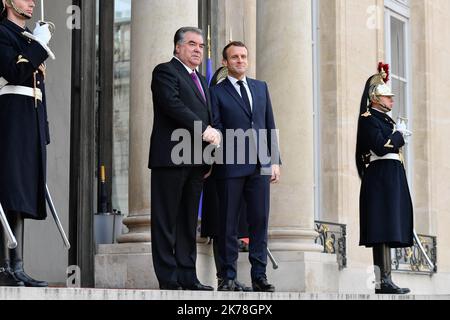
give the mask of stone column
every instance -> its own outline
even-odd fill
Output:
[[[177,29],[184,26],[198,26],[198,0],[184,0],[182,7],[179,0],[132,0],[131,42],[130,109],[129,174],[129,214],[123,223],[129,228],[129,232],[118,238],[119,245],[100,246],[96,259],[96,286],[114,288],[157,288],[158,284],[152,266],[150,239],[150,171],[148,167],[148,156],[150,136],[152,128],[153,116],[151,88],[152,71],[157,64],[168,61],[173,57],[173,38]]]
[[[314,244],[315,233],[314,228],[314,156],[313,103],[312,35],[311,14],[311,1],[284,0],[275,2],[268,0],[258,1],[258,31],[257,71],[259,79],[264,80],[268,82],[277,124],[280,131],[280,140],[282,160],[282,179],[280,185],[272,187],[270,237],[271,246],[274,250],[313,251],[321,251],[321,247]]]
[[[314,164],[313,95],[312,40],[311,1],[285,0],[281,1],[257,0],[257,71],[258,79],[268,81],[276,122],[280,131],[281,156],[283,161],[281,183],[272,187],[269,235],[269,246],[280,266],[280,270],[274,271],[268,265],[268,276],[277,286],[277,290],[298,291],[333,291],[338,287],[328,271],[337,269],[337,264],[333,264],[335,257],[320,254],[324,247],[313,243],[317,234],[314,230]],[[296,275],[286,279],[285,274]],[[325,264],[329,269],[324,268]]]
[[[256,15],[256,0],[245,0],[244,3],[244,14],[243,23],[244,35],[243,39],[248,49],[249,53],[249,69],[247,73],[251,78],[256,78],[256,61],[257,43],[256,26],[257,22]]]
[[[212,23],[213,37],[212,41],[215,52],[214,60],[217,68],[221,66],[222,56],[222,49],[228,44],[230,40],[237,41],[243,41],[249,49],[249,66],[248,75],[254,79],[256,76],[256,0],[214,0],[212,3]]]
[[[170,60],[173,55],[173,37],[176,30],[183,26],[198,26],[198,0],[186,0],[181,7],[176,0],[169,1],[147,0],[133,0],[132,5],[131,44],[130,114],[129,171],[129,215],[124,222],[131,232],[120,237],[119,242],[150,242],[150,171],[148,167],[148,155],[153,116],[151,90],[151,81],[152,71],[157,64]]]

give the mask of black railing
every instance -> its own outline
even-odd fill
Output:
[[[418,236],[426,253],[434,265],[434,269],[430,267],[424,254],[415,240],[414,241],[414,247],[402,248],[393,249],[392,263],[394,271],[403,272],[409,272],[429,274],[431,275],[437,272],[437,240],[435,236],[419,235]]]
[[[392,249],[392,258],[393,270],[397,272],[412,272],[432,275],[437,272],[437,241],[436,237],[427,235],[418,235],[424,249],[434,266],[434,268],[430,267],[424,254],[414,239],[414,247],[404,248]],[[340,270],[347,268],[346,243],[346,225],[320,221],[315,221],[315,229],[319,235],[314,241],[324,247],[324,253],[337,255],[337,260]]]
[[[337,260],[340,270],[341,270],[347,267],[346,246],[346,225],[319,221],[315,221],[315,229],[319,235],[314,241],[324,247],[323,253],[332,254],[337,255]]]

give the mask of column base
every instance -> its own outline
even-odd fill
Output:
[[[129,229],[129,232],[121,235],[117,238],[118,243],[124,244],[129,243],[135,243],[150,242],[151,240],[150,227],[151,219],[149,214],[144,214],[140,215],[133,215],[128,217],[123,220],[123,224]]]
[[[107,245],[99,245],[95,259],[95,288],[124,289],[159,289],[159,285],[154,270],[151,252],[151,242],[144,243],[130,243]],[[212,250],[212,246],[207,244],[198,244],[197,249],[197,275],[200,281],[204,284],[212,285],[213,287],[217,286],[215,267]]]
[[[151,243],[130,243],[106,245],[99,245],[95,259],[95,288],[124,289],[155,289],[160,288],[154,272],[151,254]]]
[[[323,252],[323,246],[319,244],[315,243],[315,239],[320,235],[313,229],[290,228],[286,227],[271,227],[268,232],[269,244],[269,248],[274,251],[279,251],[312,252],[316,252],[318,253]]]
[[[337,260],[335,255],[313,252],[287,251],[274,251],[272,253],[279,266],[275,271],[272,267],[272,264],[268,258],[267,275],[269,283],[274,284],[277,292],[335,293],[339,291],[339,272]],[[250,264],[248,258],[248,253],[241,253],[238,262],[238,279],[248,285],[251,285],[250,272]]]

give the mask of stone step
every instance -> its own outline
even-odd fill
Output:
[[[245,293],[209,292],[183,291],[147,290],[111,289],[69,288],[22,288],[0,287],[0,301],[5,300],[213,300],[217,301],[236,300],[299,300],[450,300],[450,295],[390,295],[331,293],[300,293],[286,292],[264,293]]]

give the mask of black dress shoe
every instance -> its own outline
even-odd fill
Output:
[[[16,278],[13,273],[9,267],[0,267],[0,286],[13,287],[23,287],[24,283]]]
[[[182,290],[183,288],[176,282],[171,282],[167,283],[160,283],[160,290]]]
[[[275,291],[275,287],[271,284],[269,284],[266,278],[260,278],[253,281],[252,282],[253,291],[258,292],[273,292]]]
[[[21,261],[16,261],[18,262],[13,262],[11,266],[11,269],[14,274],[15,278],[22,282],[23,282],[26,287],[48,287],[48,282],[44,281],[36,280],[32,278],[26,274],[23,268],[23,262]]]
[[[237,288],[241,289],[239,290],[234,290],[236,291],[251,292],[253,291],[252,287],[246,286],[246,285],[242,283],[237,280],[235,280],[236,289]]]
[[[206,285],[204,285],[199,282],[196,283],[191,285],[183,286],[183,290],[200,291],[213,291],[214,289],[213,287]]]
[[[243,291],[238,289],[240,289],[241,288],[237,288],[236,285],[235,280],[227,279],[219,279],[218,291]]]
[[[251,292],[254,290],[250,287],[249,287],[242,283],[237,280],[228,280],[224,281],[224,280],[219,278],[218,281],[218,291],[227,291],[246,292]]]

